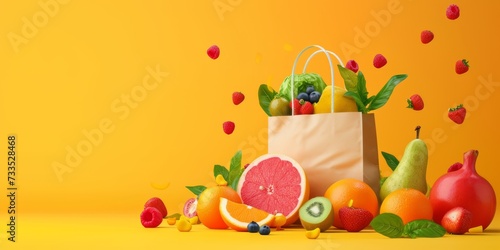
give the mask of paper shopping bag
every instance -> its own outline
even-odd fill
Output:
[[[378,195],[380,187],[380,177],[375,119],[374,114],[364,114],[360,112],[334,112],[334,95],[331,94],[331,113],[303,115],[277,116],[268,117],[268,152],[286,155],[293,158],[303,167],[310,186],[310,197],[323,196],[330,185],[339,180],[347,178],[354,178],[366,182]],[[293,86],[295,70],[299,57],[308,49],[315,48],[319,49],[311,54],[307,60],[303,70],[305,74],[309,60],[315,55],[322,52],[326,55],[330,66],[331,83],[334,87],[334,74],[330,55],[334,55],[343,67],[342,62],[336,54],[317,45],[312,45],[301,51],[294,62],[291,76],[292,92],[290,98],[293,99],[297,93],[293,93],[296,88]]]

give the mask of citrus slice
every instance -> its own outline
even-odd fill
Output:
[[[283,227],[291,224],[298,220],[299,216],[299,209],[309,197],[309,187],[304,170],[295,160],[287,156],[278,154],[265,154],[256,159],[245,169],[240,178],[238,185],[238,193],[243,203],[265,211],[271,214],[282,213],[286,218],[286,222]],[[276,225],[270,224],[274,227]]]
[[[229,200],[225,198],[220,198],[220,202],[219,207],[220,213],[225,223],[231,228],[238,231],[247,231],[247,227],[250,222],[254,221],[260,226],[264,225],[268,225],[274,220],[274,215],[264,211],[245,204],[237,203]]]

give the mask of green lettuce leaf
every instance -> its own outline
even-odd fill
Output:
[[[327,86],[319,74],[313,73],[305,73],[301,74],[294,74],[294,80],[293,99],[301,92],[305,92],[308,86],[314,86],[315,90],[322,93],[325,87]],[[278,94],[281,97],[283,97],[289,101],[293,100],[292,99],[292,87],[291,76],[287,76],[284,80],[279,89]]]

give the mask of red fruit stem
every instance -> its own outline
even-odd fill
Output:
[[[416,139],[419,139],[419,134],[421,127],[422,126],[418,126],[415,128],[416,134]]]
[[[463,167],[462,167],[464,170],[476,173],[476,169],[475,166],[478,155],[478,150],[470,150],[464,153],[464,160]]]

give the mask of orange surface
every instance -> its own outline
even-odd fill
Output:
[[[145,201],[154,196],[162,197],[171,213],[179,212],[187,199],[193,196],[184,186],[214,184],[212,169],[214,164],[229,166],[229,160],[237,150],[242,150],[244,164],[267,152],[267,117],[258,105],[257,88],[263,82],[277,89],[284,78],[289,75],[296,55],[305,45],[318,44],[338,53],[343,61],[355,58],[366,77],[368,92],[375,94],[393,74],[406,73],[409,77],[396,88],[387,105],[375,112],[379,150],[391,153],[400,159],[407,143],[413,139],[415,125],[422,125],[421,136],[429,146],[428,183],[432,184],[453,162],[462,161],[462,154],[471,149],[479,150],[477,171],[492,183],[500,199],[500,175],[498,171],[498,115],[500,76],[498,65],[500,37],[491,34],[499,21],[500,1],[452,1],[461,7],[461,17],[454,21],[446,20],[445,9],[451,2],[439,1],[381,0],[360,2],[319,0],[298,4],[283,0],[272,1],[218,0],[196,1],[170,0],[129,1],[23,0],[25,1],[0,1],[0,141],[0,161],[7,163],[7,136],[16,134],[16,198],[19,242],[14,245],[6,240],[9,200],[5,194],[0,203],[0,248],[54,246],[121,246],[170,244],[180,242],[202,246],[205,241],[214,246],[221,237],[231,242],[252,241],[254,235],[206,231],[197,226],[189,234],[178,234],[172,229],[144,230],[137,218]],[[331,248],[367,246],[384,248],[386,244],[409,246],[405,240],[389,241],[375,234],[323,234],[321,241],[307,241],[285,230],[267,238],[259,238],[259,244],[317,247],[320,242],[327,242]],[[486,245],[496,240],[496,230],[484,235],[412,241],[417,244],[453,247]],[[462,102],[468,111],[465,123],[457,126],[446,117],[447,109]],[[423,111],[406,110],[406,99],[416,93],[421,94],[426,105]],[[329,80],[326,60],[319,57],[308,66]],[[470,71],[460,76],[454,73],[454,62],[465,58],[471,63]],[[389,62],[378,70],[371,66],[373,55],[383,53]],[[222,55],[216,60],[209,59],[205,50],[213,44],[220,45]],[[420,44],[420,31],[431,29],[436,36],[430,44]],[[231,103],[232,91],[242,91],[246,96],[245,101],[236,107]],[[231,136],[222,132],[222,122],[233,120],[237,127]],[[5,166],[0,173],[0,187],[7,193],[7,170]],[[383,175],[391,173],[382,159],[380,164]],[[253,246],[239,243],[245,249]]]

